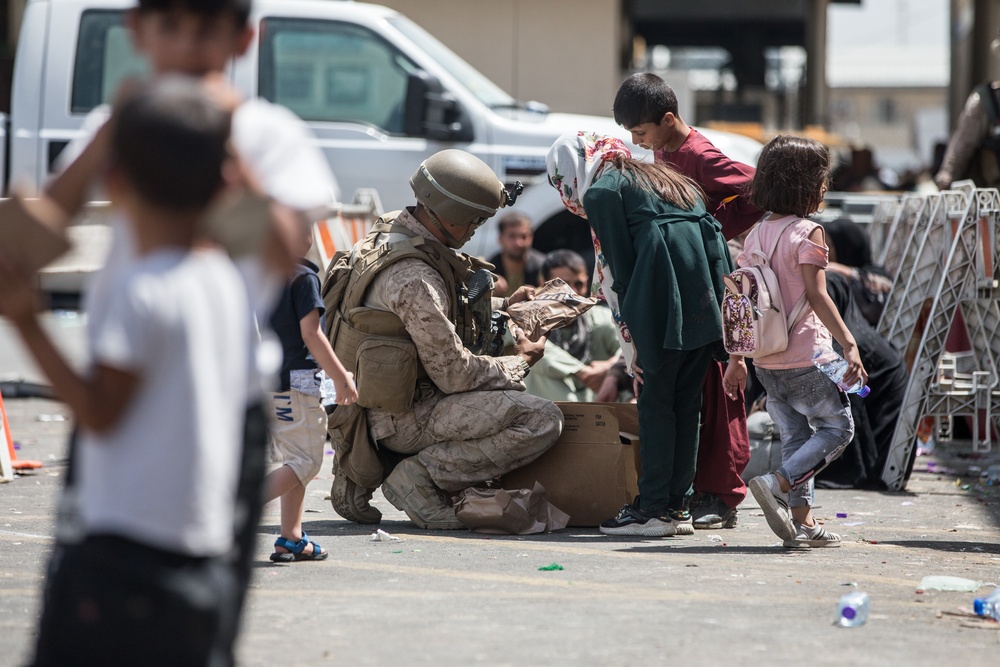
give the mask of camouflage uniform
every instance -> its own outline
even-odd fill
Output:
[[[421,393],[410,412],[394,413],[373,409],[367,410],[369,429],[379,446],[403,454],[416,454],[437,486],[452,493],[495,477],[533,461],[553,444],[561,431],[562,413],[553,403],[524,393],[524,365],[519,356],[494,357],[475,355],[464,347],[449,316],[449,297],[442,277],[426,263],[415,259],[403,259],[380,272],[371,284],[363,305],[392,312],[400,318],[419,353],[419,358],[433,385]],[[394,222],[428,239],[434,236],[405,209]]]

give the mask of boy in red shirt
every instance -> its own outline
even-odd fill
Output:
[[[631,133],[633,144],[654,151],[655,162],[666,164],[695,181],[704,191],[706,208],[721,224],[724,237],[728,240],[748,231],[764,214],[750,203],[749,190],[755,168],[729,159],[704,136],[681,119],[675,93],[660,77],[651,73],[638,73],[629,77],[619,88],[613,107],[615,121]],[[723,365],[718,361],[710,365],[703,386],[703,416],[694,486],[696,494],[690,508],[696,529],[735,528],[737,521],[737,507],[745,498],[747,490],[741,476],[750,456],[743,391],[728,397],[722,387]]]

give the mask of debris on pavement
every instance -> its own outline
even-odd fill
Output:
[[[959,577],[938,575],[932,575],[930,576],[925,576],[921,581],[917,589],[919,591],[927,591],[932,590],[954,592],[976,592],[984,583]]]
[[[371,541],[400,541],[401,538],[393,536],[387,532],[381,529],[377,529],[371,536]]]

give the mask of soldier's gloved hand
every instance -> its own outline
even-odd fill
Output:
[[[515,354],[522,357],[530,367],[539,361],[542,357],[544,353],[544,347],[547,340],[547,336],[542,336],[535,342],[530,341],[525,335],[523,331],[518,328],[516,332]]]

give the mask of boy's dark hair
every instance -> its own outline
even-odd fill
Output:
[[[751,187],[750,200],[755,207],[765,211],[807,217],[818,210],[823,200],[822,188],[829,178],[831,167],[831,156],[828,148],[819,142],[811,139],[789,135],[778,135],[765,145],[760,154]]]
[[[552,276],[551,272],[555,269],[562,268],[566,268],[574,272],[587,272],[587,266],[583,257],[574,251],[567,249],[560,249],[548,253],[541,268],[544,280],[550,280]]]
[[[174,212],[190,212],[204,209],[223,185],[222,165],[226,157],[231,121],[230,114],[210,100],[198,79],[176,75],[163,77],[154,82],[143,85],[115,111],[111,140],[112,163],[123,172],[127,180],[140,196],[150,204]]]
[[[531,218],[525,214],[516,211],[507,213],[500,218],[498,222],[498,226],[499,234],[502,235],[506,230],[518,227],[526,226],[530,229],[532,225]]]
[[[677,97],[672,88],[660,77],[652,73],[636,73],[627,78],[620,87],[616,95],[613,106],[614,121],[626,129],[630,129],[645,123],[659,123],[665,114],[669,112],[679,117]]]
[[[138,0],[138,11],[143,12],[168,11],[174,9],[181,9],[205,16],[215,16],[224,12],[232,13],[238,27],[242,28],[248,24],[251,6],[251,0]]]

